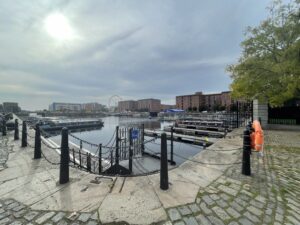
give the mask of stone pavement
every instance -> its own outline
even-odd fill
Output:
[[[300,224],[300,201],[299,197],[300,169],[299,165],[300,159],[300,132],[294,132],[266,131],[265,157],[260,159],[256,153],[252,153],[252,177],[241,176],[241,164],[235,164],[231,166],[211,165],[203,165],[193,162],[188,162],[170,172],[170,190],[160,192],[158,182],[159,176],[155,175],[141,178],[118,178],[111,181],[102,181],[102,187],[89,183],[96,176],[80,171],[71,169],[71,184],[62,187],[52,182],[57,181],[57,166],[51,165],[44,160],[34,161],[26,156],[26,152],[15,147],[7,137],[0,137],[0,224],[145,224],[173,225],[190,224]],[[235,162],[241,160],[241,151],[235,151],[231,153],[220,153],[210,150],[203,152],[194,157],[193,160],[211,162],[216,156],[220,162]],[[211,147],[215,149],[220,149],[225,146],[235,147],[240,146],[241,141],[240,137],[226,138]],[[19,158],[25,159],[24,163]],[[12,175],[10,172],[18,172]],[[43,192],[38,191],[42,187]],[[35,176],[29,175],[28,171]],[[6,162],[8,155],[10,159]],[[32,151],[27,153],[32,155]]]
[[[292,224],[296,225],[300,224],[300,138],[300,132],[278,131],[265,131],[265,152],[264,157],[258,157],[257,153],[252,153],[251,162],[252,176],[249,177],[241,175],[241,165],[235,165],[226,170],[223,176],[217,179],[206,188],[200,188],[197,198],[194,203],[167,209],[169,218],[170,219],[168,224],[181,225],[185,224],[189,225],[206,224],[204,225],[214,224],[221,225],[226,224],[235,225],[240,224],[244,225],[261,224]]]

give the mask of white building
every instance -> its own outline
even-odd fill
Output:
[[[81,104],[73,103],[57,103],[55,102],[49,105],[49,111],[80,111],[82,110],[82,106]]]

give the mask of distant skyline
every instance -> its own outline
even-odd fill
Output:
[[[230,78],[225,69],[227,65],[237,62],[241,52],[240,43],[244,38],[244,33],[247,26],[256,26],[269,15],[266,8],[272,2],[268,0],[235,0],[227,1],[215,0],[207,1],[153,0],[149,1],[127,0],[102,1],[94,0],[47,0],[43,1],[3,0],[0,5],[0,102],[18,102],[22,109],[47,109],[52,102],[68,102],[77,103],[96,102],[107,105],[111,95],[119,95],[123,100],[132,99],[155,98],[161,99],[163,104],[175,104],[175,95],[192,94],[198,91],[209,93],[225,91],[229,90]]]

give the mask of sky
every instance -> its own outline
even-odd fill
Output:
[[[269,15],[266,7],[270,5],[270,0],[168,0],[51,0],[28,1],[20,0],[0,0],[0,102],[11,101],[18,102],[23,109],[47,109],[52,102],[66,102],[77,103],[96,102],[114,105],[118,98],[123,100],[149,98],[160,98],[164,104],[175,104],[175,96],[197,92],[211,93],[229,90],[230,76],[225,70],[227,65],[237,62],[242,50],[240,46],[247,26],[256,26]]]

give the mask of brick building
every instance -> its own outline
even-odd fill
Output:
[[[118,104],[118,110],[119,112],[132,111],[151,112],[157,113],[155,112],[160,112],[162,108],[161,102],[162,101],[158,99],[154,99],[150,98],[151,99],[143,99],[135,101],[136,100],[131,100],[119,101]]]
[[[153,99],[151,98],[149,99],[142,99],[137,101],[137,107],[139,111],[154,112],[160,112],[161,108],[161,100],[157,99]]]
[[[225,92],[224,92],[213,94],[204,94],[201,92],[196,92],[195,94],[189,95],[176,96],[176,107],[180,109],[191,111],[215,110],[225,109],[229,108],[232,102],[229,91]]]
[[[126,100],[124,101],[119,101],[118,104],[118,110],[119,112],[132,111],[136,111],[138,109],[138,105],[137,101],[131,100]]]

